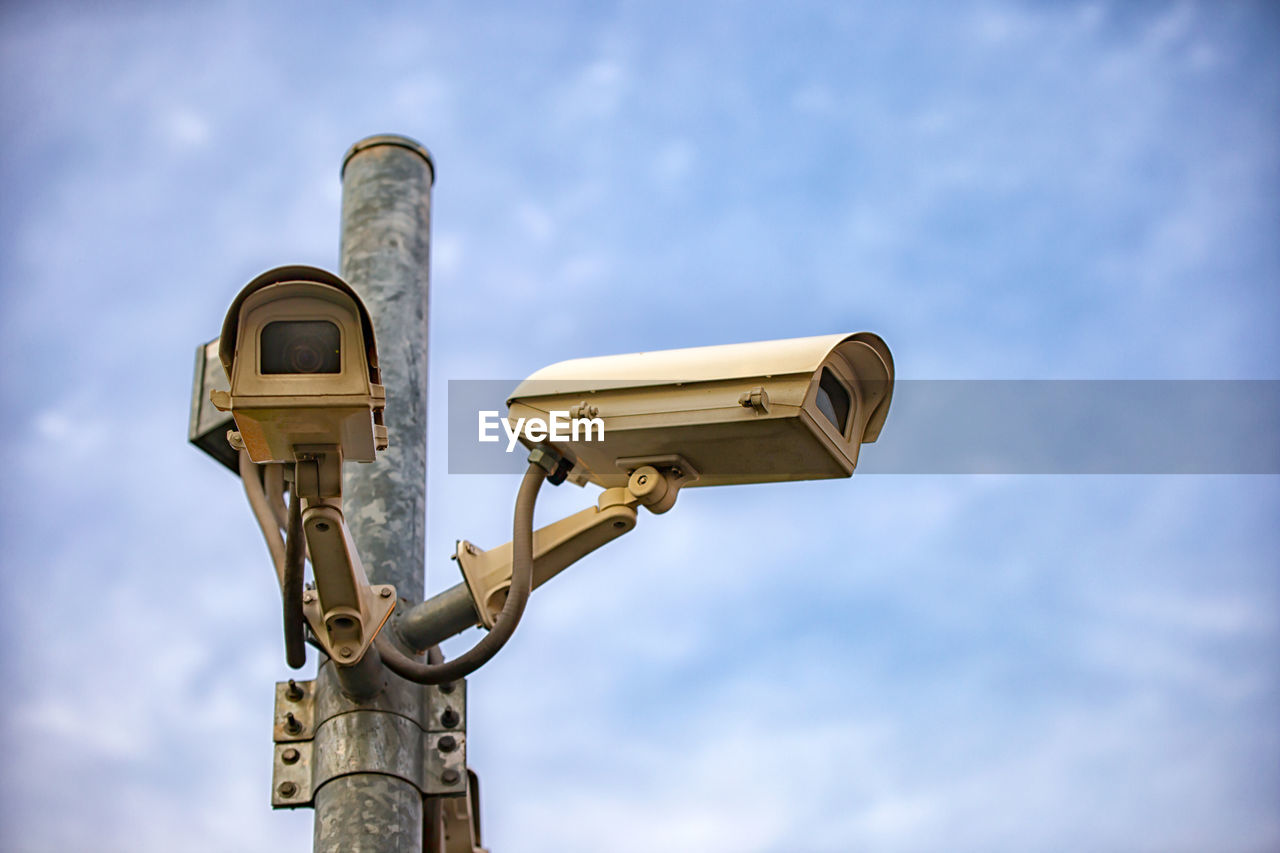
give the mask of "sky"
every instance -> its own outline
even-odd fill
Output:
[[[337,269],[341,156],[355,140],[386,131],[420,139],[434,155],[427,572],[431,592],[454,585],[453,540],[493,547],[508,539],[515,477],[447,474],[445,400],[450,379],[518,379],[563,358],[866,330],[888,341],[900,379],[1276,380],[1280,346],[1280,16],[1269,3],[738,3],[5,3],[0,10],[0,402],[8,427],[0,515],[5,701],[0,712],[0,846],[13,851],[309,851],[312,813],[270,810],[272,683],[286,676],[274,574],[235,477],[186,443],[194,348],[215,336],[234,294],[259,271],[290,262]],[[1275,475],[857,475],[847,480],[697,490],[537,591],[510,646],[470,680],[469,761],[481,775],[485,842],[495,853],[599,851],[1259,851],[1280,849],[1280,479]],[[594,491],[562,486],[539,499],[540,525],[594,503]],[[892,450],[892,408],[880,442]]]

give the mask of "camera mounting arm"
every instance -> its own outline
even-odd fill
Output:
[[[302,503],[302,527],[312,561],[316,589],[303,592],[303,613],[318,641],[330,657],[341,664],[353,664],[362,658],[389,617],[397,600],[393,585],[371,586],[343,515],[341,496],[342,449],[336,445],[299,446],[296,451],[295,483]]]
[[[333,659],[347,666],[360,661],[389,617],[397,601],[393,585],[371,586],[345,521],[341,497],[342,454],[340,445],[297,445],[294,455],[291,503],[296,495],[299,505],[296,524],[291,513],[286,526],[288,538],[282,543],[271,511],[274,503],[265,492],[238,432],[232,431],[227,438],[240,452],[241,472],[251,504],[268,540],[286,604],[286,651],[290,665],[299,669],[306,659],[301,647],[300,625],[291,629],[290,599],[310,626],[320,646]],[[311,559],[315,582],[312,588],[300,592],[304,539]],[[298,587],[290,585],[290,573],[296,570]]]
[[[626,489],[612,489],[602,493],[598,506],[588,508],[537,530],[533,533],[533,587],[538,587],[576,561],[634,528],[637,516],[634,497],[629,505],[621,498]],[[487,551],[461,539],[454,555],[469,590],[478,620],[487,630],[492,628],[503,605],[512,580],[512,542]]]
[[[674,502],[678,488],[690,479],[691,466],[676,457],[651,460],[655,465],[640,465],[630,474],[628,486],[605,489],[595,505],[535,531],[533,535],[533,587],[538,587],[575,562],[634,528],[637,520],[637,505],[645,505],[654,513],[666,512]],[[458,562],[480,624],[491,630],[505,601],[512,579],[512,542],[485,552],[466,540],[460,540],[453,558]]]

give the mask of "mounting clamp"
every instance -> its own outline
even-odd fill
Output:
[[[394,776],[411,784],[424,796],[464,796],[469,788],[466,761],[466,685],[464,680],[436,686],[420,685],[393,678],[385,690],[370,700],[355,701],[336,689],[316,691],[316,681],[289,681],[276,683],[273,732],[274,750],[271,803],[274,808],[314,807],[316,792],[330,780],[351,774],[372,773]],[[316,680],[337,679],[331,666],[322,666]]]

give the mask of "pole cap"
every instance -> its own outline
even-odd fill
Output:
[[[419,142],[406,136],[395,134],[377,134],[365,138],[352,145],[344,155],[340,172],[340,178],[344,176],[347,164],[355,155],[368,149],[380,146],[393,146],[407,149],[416,153],[425,160],[430,170],[431,176],[430,184],[434,185],[435,173],[435,168],[432,156],[427,148]]]

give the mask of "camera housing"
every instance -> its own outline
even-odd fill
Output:
[[[881,337],[869,332],[566,360],[537,371],[517,387],[507,402],[513,430],[522,418],[547,422],[555,412],[568,412],[571,421],[601,421],[601,429],[580,428],[565,441],[519,432],[525,446],[549,445],[573,464],[567,478],[608,488],[627,487],[635,473],[648,465],[687,487],[847,477],[856,469],[860,445],[877,440],[892,398],[894,371],[891,353]]]
[[[368,463],[388,445],[383,416],[386,400],[379,373],[375,338],[370,315],[354,290],[337,275],[309,266],[284,266],[263,273],[242,289],[227,312],[219,343],[219,358],[231,383],[229,391],[213,391],[211,397],[215,407],[233,414],[242,445],[254,463],[289,462],[317,448],[339,448],[343,458]]]

